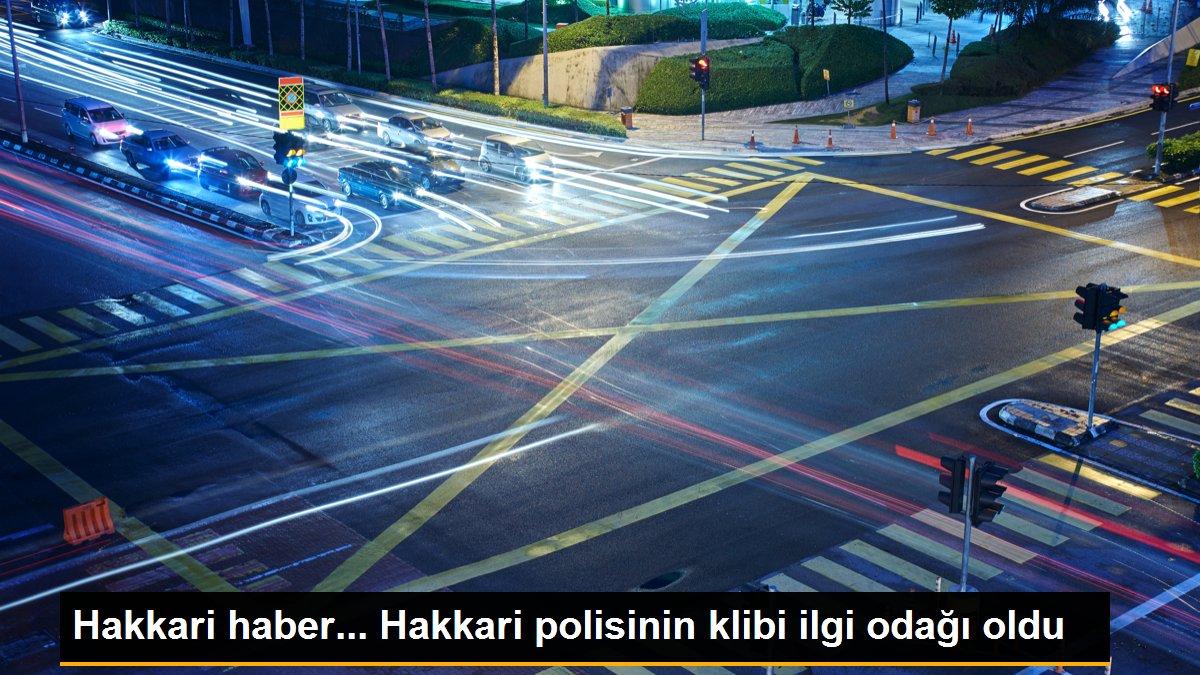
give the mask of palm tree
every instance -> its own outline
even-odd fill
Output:
[[[429,0],[423,0],[424,14],[425,32],[427,44],[429,63],[431,84],[436,90],[437,84],[436,70],[431,31],[429,9]]]
[[[496,0],[491,0],[492,38],[493,78],[493,95],[500,95],[499,61],[498,36],[497,30],[498,28],[496,6]]]
[[[236,0],[229,0],[229,46],[232,48],[236,46],[235,41],[235,33],[236,29],[235,22],[235,10],[236,12],[235,4]]]
[[[345,23],[346,45],[346,70],[349,71],[352,69],[352,61],[353,47],[351,21],[351,4],[350,0],[346,0],[345,5]]]
[[[173,26],[172,13],[172,8],[173,0],[164,0],[165,17],[165,21],[168,32],[172,30]]]
[[[271,16],[270,9],[270,0],[263,0],[264,7],[266,30],[266,38],[268,49],[269,56],[274,56]]]
[[[299,35],[300,57],[302,61],[306,59],[306,38],[305,25],[306,27],[305,10],[306,0],[300,0],[299,9]]]
[[[385,70],[385,79],[391,80],[390,56],[389,58],[388,45],[384,21],[384,15],[382,9],[380,0],[376,0],[376,5],[378,20]],[[401,22],[401,28],[403,31],[403,19]]]
[[[139,28],[141,27],[140,18],[140,9],[138,0],[133,0],[132,5],[132,9],[134,16],[134,21],[135,27]]]
[[[183,0],[182,4],[183,10],[183,17],[185,30],[187,37],[187,42],[188,46],[191,46],[193,39],[193,35],[191,19],[190,4],[190,0]]]

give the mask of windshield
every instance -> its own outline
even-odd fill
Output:
[[[88,111],[89,116],[93,122],[104,122],[115,121],[123,119],[122,115],[114,108],[108,107],[109,108],[93,109]]]
[[[320,97],[321,104],[327,106],[338,106],[351,105],[352,103],[350,99],[342,92],[331,92],[333,93],[323,94]]]
[[[173,135],[169,136],[165,136],[154,140],[153,145],[154,149],[159,150],[169,150],[187,147],[187,143],[177,136]]]
[[[438,121],[428,118],[422,118],[413,120],[414,125],[421,129],[428,130],[443,128],[442,126]]]
[[[240,168],[249,169],[262,168],[262,164],[255,158],[248,155],[242,154],[237,156],[234,161],[235,167]]]
[[[528,142],[512,146],[515,155],[519,157],[527,157],[544,154],[545,151],[535,142]]]
[[[386,175],[393,180],[402,181],[406,178],[406,173],[396,165],[390,165],[385,171]]]

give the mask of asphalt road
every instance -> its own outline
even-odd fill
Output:
[[[1024,396],[1085,407],[1089,369],[1083,334],[1070,320],[1075,285],[1102,280],[1130,290],[1130,328],[1108,338],[1097,409],[1115,413],[1166,390],[1196,399],[1200,246],[1195,183],[1065,216],[1031,213],[1020,203],[1080,180],[1142,169],[1153,118],[1143,114],[1036,138],[933,154],[769,159],[666,157],[548,137],[548,150],[591,176],[535,188],[485,178],[418,210],[354,214],[352,234],[332,249],[282,260],[264,247],[171,218],[17,161],[0,166],[0,213],[6,230],[0,316],[0,550],[0,641],[8,670],[39,670],[54,662],[56,589],[161,590],[628,590],[675,572],[670,590],[726,590],[763,579],[785,590],[911,590],[956,581],[958,531],[937,500],[937,456],[965,448],[1013,466],[1004,515],[978,543],[972,583],[984,590],[1104,590],[1117,618],[1200,574],[1195,503],[1076,464],[983,426],[978,410],[997,399]],[[78,31],[23,38],[44,51],[28,65],[30,100],[49,111],[72,91],[88,91],[203,144],[235,141],[266,152],[268,131],[179,110],[173,100],[211,78],[272,86],[271,76],[118,44]],[[1114,633],[1116,672],[1188,672],[1200,667],[1195,589]],[[74,548],[61,542],[61,509],[103,494],[126,514],[119,533]],[[144,101],[135,71],[167,58],[183,80]],[[124,84],[63,65],[118,63],[118,49],[132,50]],[[313,170],[321,177],[362,157],[352,147],[314,153]],[[31,115],[32,135],[65,146],[52,112]],[[449,119],[468,147],[492,130]],[[362,101],[374,115],[404,103]],[[110,150],[89,156],[121,168]],[[1200,119],[1181,110],[1171,126]],[[182,178],[171,186],[202,194]],[[152,557],[180,549],[165,565]]]

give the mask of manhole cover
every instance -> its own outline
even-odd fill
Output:
[[[675,570],[663,574],[653,578],[643,583],[636,588],[639,590],[654,591],[666,588],[676,583],[685,576],[686,572],[682,570]]]

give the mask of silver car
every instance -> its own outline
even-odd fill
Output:
[[[451,149],[453,134],[438,121],[424,114],[395,114],[386,121],[377,123],[377,134],[385,145],[406,148],[411,147],[420,151],[432,148]]]
[[[323,88],[305,89],[304,100],[304,110],[306,126],[310,128],[320,128],[327,133],[342,132],[362,132],[367,128],[363,110],[344,93],[338,90]]]
[[[77,97],[65,101],[62,110],[62,122],[64,131],[67,137],[72,140],[76,138],[90,142],[94,148],[120,143],[134,131],[122,114],[109,103],[91,97]]]
[[[498,134],[486,137],[481,148],[479,160],[480,169],[485,173],[509,176],[519,181],[528,183],[548,181],[553,165],[552,157],[534,141],[512,135]]]
[[[335,204],[335,198],[322,193],[306,190],[304,186],[309,186],[321,191],[329,190],[320,180],[313,178],[297,182],[295,189],[296,195],[305,197],[292,200],[291,223],[299,229],[306,225],[322,226],[334,219],[325,212],[338,213],[338,209]],[[269,190],[262,190],[259,197],[259,205],[262,212],[268,219],[288,222],[288,196],[274,191],[286,192],[287,187],[277,180],[268,181]],[[313,204],[312,200],[316,200],[320,205]]]

